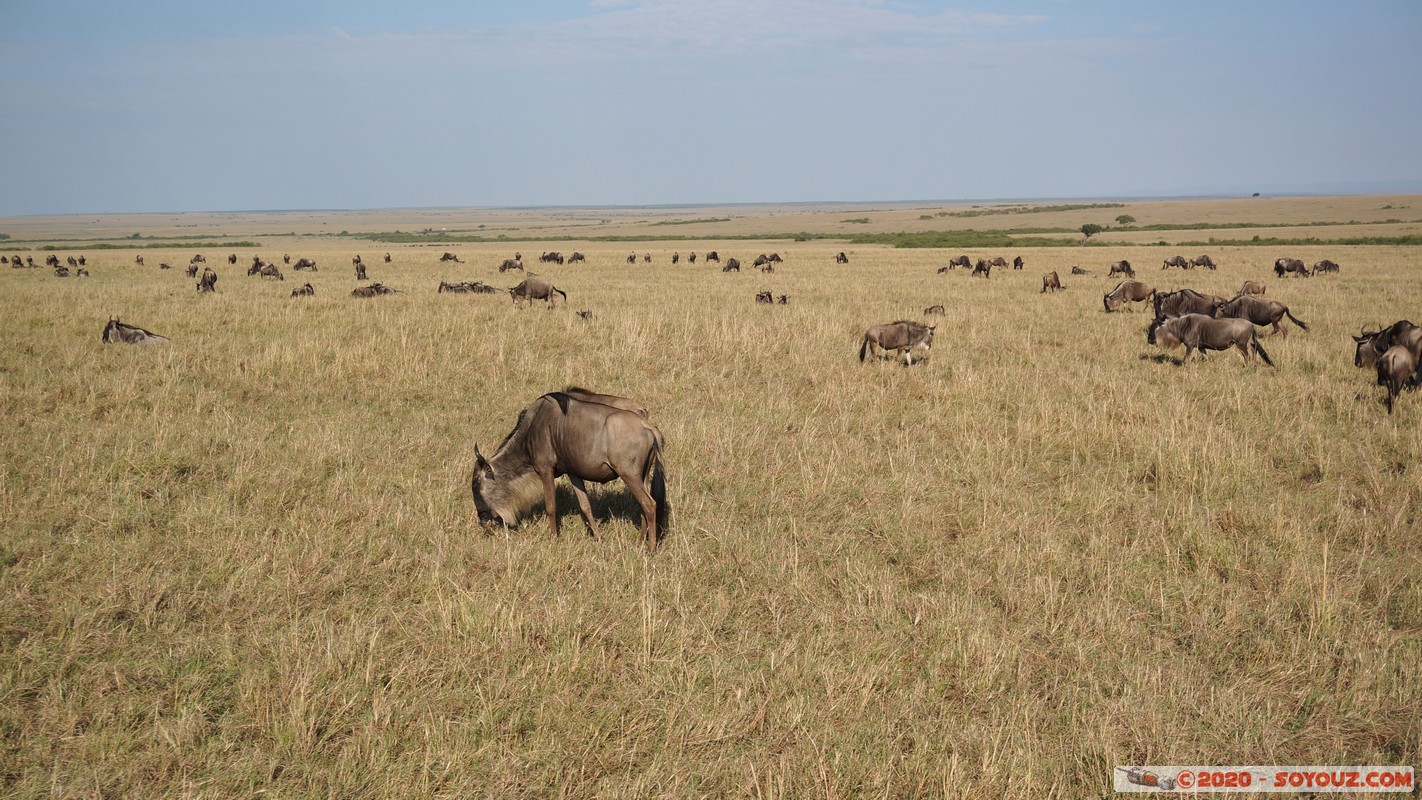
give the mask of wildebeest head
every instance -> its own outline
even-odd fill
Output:
[[[476,462],[471,481],[471,491],[480,523],[487,527],[498,523],[510,528],[516,522],[517,516],[510,507],[507,501],[506,492],[500,491],[500,484],[496,481],[493,467],[480,451],[476,442],[475,447]]]

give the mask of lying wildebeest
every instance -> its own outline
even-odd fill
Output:
[[[1183,269],[1192,269],[1191,262],[1179,255],[1175,255],[1163,260],[1162,270],[1172,267],[1177,267]]]
[[[303,257],[297,261],[293,268],[297,271],[307,270],[314,271],[318,271],[316,261]]]
[[[1209,255],[1203,254],[1194,258],[1191,261],[1192,266],[1207,268],[1213,270],[1218,269],[1216,264]]]
[[[1216,306],[1214,316],[1220,318],[1238,318],[1247,319],[1258,326],[1272,325],[1276,333],[1282,333],[1287,337],[1287,331],[1281,327],[1281,320],[1285,316],[1305,331],[1309,330],[1308,325],[1293,316],[1288,308],[1278,301],[1266,300],[1247,295],[1242,295]]]
[[[1169,349],[1183,344],[1187,350],[1181,363],[1186,363],[1196,349],[1200,350],[1202,359],[1206,350],[1225,350],[1236,346],[1246,362],[1250,359],[1250,347],[1270,366],[1275,366],[1259,342],[1257,332],[1251,322],[1241,319],[1218,319],[1202,314],[1187,314],[1179,317],[1157,317],[1148,328],[1148,343]]]
[[[532,300],[544,300],[550,308],[554,305],[553,293],[561,295],[566,303],[567,294],[550,283],[534,277],[525,279],[516,286],[508,290],[515,306],[520,299],[526,300],[531,307]]]
[[[1157,292],[1154,297],[1154,309],[1157,317],[1171,317],[1194,313],[1212,316],[1216,307],[1227,301],[1217,296],[1203,294],[1190,289],[1183,289],[1166,293]]]
[[[591,321],[593,318],[593,312],[590,310],[581,310],[576,313],[579,318],[585,321]]]
[[[709,262],[714,261],[720,264],[720,258],[718,252],[713,250],[707,253],[705,257],[705,261]]]
[[[1377,384],[1386,387],[1388,413],[1392,415],[1395,400],[1398,396],[1404,384],[1409,381],[1416,372],[1418,362],[1407,348],[1401,345],[1394,345],[1379,357],[1376,364]]]
[[[450,283],[441,281],[438,288],[438,293],[452,292],[453,293],[475,293],[494,294],[502,292],[495,287],[487,285],[480,281],[470,282]]]
[[[284,281],[284,276],[275,264],[267,264],[259,268],[258,275],[263,278],[274,278],[278,280]]]
[[[237,262],[237,255],[234,253],[230,253],[228,259],[229,265],[235,265]]]
[[[75,277],[89,277],[90,275],[89,271],[85,268],[81,267],[75,271]]]
[[[905,353],[906,365],[912,365],[912,349],[922,346],[927,352],[931,347],[936,325],[930,326],[910,321],[900,320],[895,322],[875,325],[869,328],[864,335],[859,356],[862,363],[870,356],[877,356],[879,350]]]
[[[626,261],[627,264],[632,265],[636,263],[636,256],[635,252],[628,254]]]
[[[945,307],[941,304],[937,304],[924,309],[923,313],[925,316],[934,315],[945,315]]]
[[[156,345],[168,343],[169,338],[136,326],[129,325],[121,322],[115,317],[109,320],[102,333],[101,339],[102,343],[122,343],[140,345]]]
[[[1373,365],[1382,354],[1392,347],[1399,345],[1406,347],[1418,363],[1422,363],[1422,329],[1407,320],[1400,320],[1387,327],[1373,332],[1362,331],[1361,335],[1352,337],[1356,344],[1355,355],[1355,367],[1365,367]]]
[[[1079,266],[1074,265],[1071,269],[1071,274],[1076,275],[1089,275],[1093,274],[1092,272],[1084,269]]]
[[[559,535],[555,480],[563,474],[569,477],[584,522],[595,539],[601,539],[586,492],[585,481],[604,483],[621,478],[640,507],[642,535],[650,554],[665,534],[669,519],[665,474],[661,455],[664,445],[662,433],[639,414],[602,403],[583,400],[567,392],[554,392],[541,396],[519,414],[515,427],[488,460],[475,446],[476,463],[471,481],[471,491],[480,523],[512,526],[541,496],[553,535]]]
[[[191,262],[185,269],[186,277],[193,278],[197,276],[198,265],[197,262]]]
[[[757,304],[773,304],[774,300],[773,293],[768,290],[756,293],[755,300]]]
[[[1129,261],[1125,260],[1120,260],[1111,264],[1108,274],[1108,278],[1113,277],[1118,274],[1124,274],[1130,278],[1135,278],[1135,273]]]
[[[782,294],[777,297],[776,302],[778,304],[784,305],[788,305],[789,301],[789,298],[787,294]]]
[[[446,251],[441,256],[439,260],[442,264],[442,262],[452,261],[456,263],[464,263],[456,254]]]
[[[512,270],[524,270],[524,267],[520,261],[513,259],[504,259],[498,268],[500,273]]]
[[[1021,256],[1019,255],[1014,257],[1013,264],[1013,270],[1021,270],[1025,268],[1025,263]]]
[[[949,269],[960,267],[967,269],[969,269],[973,266],[972,262],[968,256],[964,254],[950,259],[948,265]]]
[[[355,278],[358,280],[367,280],[367,273],[365,263],[357,263],[355,266]]]
[[[71,275],[70,271],[67,267],[61,266],[54,267],[54,273],[56,277],[70,277]]]
[[[1248,295],[1263,296],[1266,292],[1266,287],[1264,283],[1256,281],[1245,281],[1238,293],[1240,295]]]
[[[837,264],[848,264],[849,260],[845,252],[841,251],[836,255],[835,262]]]
[[[568,264],[581,263],[586,263],[586,257],[580,252],[574,251],[568,260]]]
[[[310,297],[315,295],[314,287],[308,282],[301,287],[293,290],[291,293],[291,298],[304,297]]]
[[[1317,261],[1313,266],[1313,274],[1317,274],[1322,272],[1335,273],[1339,272],[1340,268],[1338,264],[1328,259]]]
[[[392,262],[392,257],[390,253],[386,252],[383,257],[383,261],[388,264]]]
[[[399,290],[386,286],[379,282],[375,282],[367,286],[358,287],[352,291],[351,296],[361,298],[369,298],[381,295],[385,295],[399,293]]]
[[[730,272],[732,271],[739,272],[741,264],[738,259],[733,257],[727,260],[721,271],[725,272]]]
[[[135,264],[140,266],[144,266],[144,257],[140,254],[135,256]]]
[[[1274,268],[1275,275],[1281,278],[1286,274],[1291,273],[1303,277],[1309,277],[1310,273],[1303,261],[1299,259],[1286,257],[1277,259]]]
[[[1055,291],[1064,288],[1060,282],[1058,275],[1055,270],[1043,276],[1043,287],[1040,293],[1044,293],[1049,290]]]
[[[1103,304],[1106,311],[1111,312],[1127,303],[1151,301],[1155,293],[1155,289],[1147,284],[1129,279],[1119,283],[1113,290],[1103,296]]]
[[[160,270],[170,270],[173,268],[172,265],[166,262],[160,262],[159,266]]]
[[[986,279],[990,277],[992,262],[979,258],[973,268],[970,277],[975,277],[980,275]]]
[[[205,267],[202,276],[196,285],[197,292],[215,292],[215,286],[218,279],[217,273],[210,268]]]

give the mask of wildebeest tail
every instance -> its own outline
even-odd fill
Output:
[[[654,534],[658,543],[664,537],[669,527],[670,517],[670,506],[667,498],[665,472],[661,454],[663,445],[661,434],[654,428],[655,433],[653,447],[648,463],[648,474],[644,479],[649,485],[649,490],[656,507],[656,516]]]
[[[1271,359],[1260,343],[1256,332],[1252,338],[1251,345],[1253,349],[1263,360],[1266,364],[1272,367],[1275,366]]]
[[[863,340],[859,354],[859,358],[861,362],[865,362],[867,355],[867,351],[869,343],[869,335],[866,333]]]
[[[1293,316],[1287,307],[1285,309],[1285,313],[1288,318],[1302,329],[1308,331],[1309,329],[1307,324]]]
[[[567,300],[567,293],[555,287],[554,286],[552,290],[562,295],[566,303]]]

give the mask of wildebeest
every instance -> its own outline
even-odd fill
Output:
[[[553,293],[561,295],[566,303],[567,294],[550,283],[535,277],[529,277],[508,290],[515,306],[520,299],[526,300],[531,307],[532,300],[545,300],[548,307],[552,308],[554,304]]]
[[[453,293],[473,293],[494,294],[502,292],[498,288],[485,284],[481,281],[452,283],[441,281],[438,288],[438,293],[452,292]]]
[[[237,255],[234,253],[230,253],[228,259],[229,265],[235,265],[237,262]]]
[[[604,483],[621,478],[640,507],[642,536],[649,552],[654,552],[668,525],[670,508],[666,496],[665,470],[662,461],[664,442],[660,431],[640,415],[605,403],[583,400],[567,392],[554,392],[541,396],[519,414],[516,425],[488,460],[475,446],[476,463],[471,481],[471,491],[480,523],[487,525],[498,523],[511,527],[541,496],[553,535],[560,534],[554,481],[563,474],[569,478],[584,522],[595,539],[601,539],[586,492],[585,481]]]
[[[1288,308],[1278,301],[1266,300],[1248,295],[1240,295],[1233,299],[1216,306],[1214,316],[1221,318],[1237,318],[1248,319],[1254,324],[1262,326],[1271,324],[1276,333],[1282,333],[1287,337],[1287,331],[1281,327],[1281,320],[1285,316],[1305,331],[1309,330],[1308,325],[1293,316]]]
[[[513,259],[504,259],[498,268],[500,273],[512,270],[524,270],[524,267],[520,261]]]
[[[579,318],[585,321],[591,321],[593,318],[593,312],[590,310],[581,310],[576,313]]]
[[[695,264],[697,259],[697,255],[695,252],[691,252],[688,257],[688,262],[691,264]]]
[[[80,255],[77,260],[79,266],[84,266],[86,263],[86,259],[84,255]]]
[[[287,265],[291,265],[291,258],[289,254],[283,254],[283,263]]]
[[[973,268],[970,276],[975,277],[980,275],[986,279],[990,278],[990,274],[992,262],[979,258]]]
[[[1234,347],[1238,349],[1246,362],[1250,359],[1250,347],[1270,366],[1275,365],[1259,343],[1257,333],[1252,323],[1242,319],[1218,319],[1202,314],[1187,314],[1179,317],[1157,317],[1148,328],[1148,342],[1169,349],[1182,344],[1187,349],[1181,364],[1188,361],[1193,352],[1198,349],[1203,357],[1207,350],[1221,351]]]
[[[733,257],[728,259],[722,269],[723,272],[730,272],[732,271],[739,272],[741,264],[738,259]]]
[[[1422,363],[1422,329],[1408,320],[1400,320],[1385,328],[1371,332],[1363,331],[1361,335],[1352,337],[1357,345],[1355,352],[1355,366],[1362,367],[1373,365],[1384,352],[1394,346],[1400,345],[1407,348],[1417,363]]]
[[[61,266],[54,267],[54,273],[56,277],[70,277],[71,275],[70,271],[67,267]]]
[[[1190,289],[1183,289],[1166,293],[1157,292],[1154,297],[1154,309],[1157,317],[1171,317],[1194,313],[1212,316],[1216,307],[1227,301],[1217,296],[1203,294]]]
[[[166,262],[160,262],[159,266],[160,270],[170,270],[173,268],[172,265]]]
[[[1328,259],[1324,259],[1317,262],[1313,265],[1313,274],[1318,274],[1322,272],[1333,273],[1339,272],[1340,268],[1338,264]]]
[[[931,326],[911,321],[900,320],[895,322],[874,325],[865,332],[859,355],[861,363],[871,356],[877,356],[879,350],[905,353],[906,365],[911,365],[913,348],[922,346],[927,352],[931,347],[936,325]]]
[[[352,259],[352,265],[354,266],[363,264],[363,260],[360,254],[356,254]]]
[[[354,266],[356,280],[367,280],[367,273],[365,263],[356,263]]]
[[[284,281],[284,276],[275,264],[265,264],[259,269],[257,274],[263,278],[274,278],[278,280]]]
[[[768,256],[762,253],[763,254],[758,255],[752,264],[753,268],[761,268],[774,269],[769,267],[771,262]]]
[[[1013,270],[1021,270],[1025,268],[1025,263],[1022,257],[1019,255],[1014,257],[1013,264]]]
[[[169,338],[136,326],[129,325],[121,322],[115,317],[109,320],[102,333],[101,339],[102,343],[122,343],[140,345],[158,345],[168,343]]]
[[[671,258],[671,264],[675,265],[679,264],[680,258],[679,252],[674,252]]]
[[[51,254],[45,258],[45,265],[51,267],[60,267],[61,263],[57,255]]]
[[[841,251],[835,256],[835,264],[848,264],[849,260],[845,252]]]
[[[720,262],[720,258],[718,252],[713,250],[707,253],[705,257],[705,261],[709,262],[714,261],[718,263]]]
[[[196,285],[197,292],[215,292],[215,286],[218,279],[217,273],[210,268],[205,267],[202,276]]]
[[[33,256],[27,256],[25,260],[26,264],[29,268],[38,268],[34,261]]]
[[[315,295],[314,287],[309,282],[298,288],[291,291],[291,298],[304,297],[310,297]]]
[[[1172,267],[1177,267],[1183,269],[1192,269],[1192,263],[1180,255],[1175,255],[1163,260],[1162,270]]]
[[[293,268],[297,271],[308,270],[313,271],[318,271],[316,262],[314,260],[303,257],[297,261]]]
[[[632,265],[636,264],[636,256],[635,252],[628,254],[626,261],[627,264]]]
[[[761,304],[773,304],[774,300],[773,293],[768,290],[757,292],[755,299],[756,303]]]
[[[140,255],[135,255],[135,264],[141,266],[145,264],[143,255],[139,254]]]
[[[788,305],[789,301],[789,296],[785,294],[782,294],[777,297],[776,302],[778,304],[784,305]]]
[[[441,256],[439,260],[441,263],[451,261],[457,263],[464,263],[457,255],[452,252],[446,251]]]
[[[1302,260],[1288,257],[1277,259],[1274,268],[1275,275],[1281,278],[1286,274],[1291,273],[1301,277],[1309,277],[1310,273]]]
[[[945,315],[945,307],[941,304],[937,304],[924,309],[923,313],[925,316],[936,315]]]
[[[90,275],[89,271],[85,268],[81,267],[76,269],[75,274],[76,277],[89,277]]]
[[[1003,268],[1007,267],[1008,263],[1003,256],[996,256],[991,259],[988,262],[992,267]]]
[[[1196,267],[1201,267],[1213,270],[1218,269],[1216,264],[1209,255],[1203,254],[1192,259],[1191,264]]]
[[[545,252],[540,255],[539,259],[541,263],[556,263],[560,265],[564,264],[564,258],[560,252]]]
[[[1075,265],[1071,269],[1071,274],[1076,275],[1091,275],[1092,272]]]
[[[191,258],[190,263],[199,263],[206,264],[206,258],[201,254],[196,254]]]
[[[574,251],[568,259],[568,264],[581,263],[586,263],[586,257],[580,252]]]
[[[358,287],[352,291],[351,296],[361,298],[369,298],[381,295],[385,295],[399,293],[399,290],[386,286],[379,282],[376,282],[366,286]]]
[[[198,264],[197,262],[191,262],[185,269],[186,277],[193,278],[197,276]]]
[[[968,256],[964,254],[950,259],[948,265],[949,269],[960,267],[967,269],[972,267],[972,262]]]
[[[1135,273],[1129,261],[1125,260],[1120,260],[1111,264],[1108,274],[1108,278],[1113,277],[1118,274],[1124,274],[1130,278],[1135,278]]]
[[[1059,276],[1055,270],[1043,276],[1043,286],[1040,293],[1044,293],[1050,290],[1054,292],[1065,287],[1060,283]]]
[[[1155,289],[1147,284],[1133,280],[1128,279],[1121,282],[1110,292],[1103,296],[1103,304],[1106,311],[1111,312],[1127,303],[1138,302],[1149,302],[1155,294]]]
[[[1266,292],[1266,287],[1264,283],[1256,281],[1245,281],[1238,294],[1243,295],[1250,295],[1263,296]]]
[[[392,262],[392,257],[390,253],[386,252],[383,257],[383,261],[388,264]]]
[[[79,264],[78,260],[73,256],[68,256],[66,260],[68,266],[72,269],[77,268]]]
[[[1394,345],[1384,352],[1378,359],[1376,364],[1377,384],[1387,389],[1387,412],[1392,415],[1395,400],[1400,393],[1403,386],[1416,373],[1417,361],[1411,352],[1403,345]]]
[[[652,263],[652,257],[650,253],[645,253],[643,259],[644,263]]]

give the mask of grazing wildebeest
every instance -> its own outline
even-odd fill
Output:
[[[524,270],[524,267],[520,261],[513,259],[505,259],[500,265],[498,269],[500,273],[512,270]]]
[[[293,268],[297,271],[307,270],[314,271],[318,271],[317,266],[315,261],[304,257],[297,261]]]
[[[988,262],[992,267],[1001,268],[1007,267],[1008,263],[1003,256],[995,256]]]
[[[1218,269],[1216,264],[1209,255],[1202,254],[1202,255],[1195,257],[1191,262],[1192,266],[1207,268],[1213,270]]]
[[[1025,268],[1025,263],[1021,256],[1019,255],[1014,257],[1013,264],[1013,270],[1021,270]]]
[[[774,300],[773,293],[768,290],[757,292],[755,299],[756,303],[761,304],[773,304]]]
[[[593,312],[590,310],[581,310],[576,313],[579,318],[585,321],[591,321],[593,318]]]
[[[196,285],[197,292],[215,292],[215,286],[218,279],[217,273],[210,268],[205,267],[202,276]]]
[[[769,257],[769,260],[774,263],[783,263],[783,258],[776,252],[772,252]]]
[[[392,262],[392,257],[390,253],[386,252],[383,257],[383,261],[388,264]]]
[[[1250,359],[1250,347],[1270,366],[1275,366],[1259,342],[1257,332],[1251,322],[1241,319],[1218,319],[1202,314],[1188,314],[1177,317],[1157,317],[1148,328],[1148,342],[1169,349],[1182,344],[1187,349],[1181,363],[1186,363],[1197,348],[1203,357],[1207,350],[1222,351],[1236,346],[1246,362]]]
[[[986,279],[990,277],[992,262],[979,258],[973,268],[970,277],[975,277],[980,275]]]
[[[1266,292],[1266,287],[1264,283],[1256,281],[1245,281],[1238,294],[1243,295],[1250,295],[1263,296]]]
[[[70,277],[71,275],[70,271],[67,267],[61,266],[54,267],[54,273],[56,277]]]
[[[544,300],[549,308],[554,306],[553,293],[561,295],[566,303],[567,294],[550,283],[535,277],[525,279],[516,286],[508,290],[515,306],[519,299],[524,299],[531,306],[532,300]]]
[[[732,271],[739,272],[741,264],[738,259],[731,257],[722,269],[723,272],[730,272]]]
[[[301,287],[293,290],[291,294],[291,298],[304,297],[310,297],[315,295],[314,287],[308,282]]]
[[[235,265],[237,262],[237,255],[234,253],[230,253],[228,259],[229,265]]]
[[[941,304],[937,304],[924,309],[923,313],[925,316],[934,315],[945,315],[945,307]]]
[[[767,255],[762,253],[763,254],[758,255],[752,264],[753,268],[762,268],[771,263]]]
[[[258,275],[263,278],[274,278],[278,280],[284,281],[284,276],[275,264],[266,264],[259,269]]]
[[[1172,267],[1177,267],[1183,269],[1192,269],[1192,263],[1180,255],[1175,255],[1163,260],[1162,270]]]
[[[141,266],[145,265],[144,258],[141,254],[139,255],[135,255],[135,264]]]
[[[101,338],[102,343],[122,343],[140,345],[158,345],[167,343],[171,340],[166,337],[136,326],[129,325],[121,322],[116,317],[110,319],[104,329]]]
[[[1281,320],[1285,316],[1305,331],[1309,330],[1308,326],[1302,321],[1294,317],[1286,306],[1278,301],[1266,300],[1248,295],[1241,295],[1229,301],[1217,305],[1213,316],[1221,318],[1238,318],[1247,319],[1258,326],[1272,325],[1276,333],[1282,333],[1287,337],[1287,331],[1281,327]]]
[[[1335,273],[1339,272],[1340,268],[1338,264],[1328,259],[1317,261],[1313,266],[1313,274],[1317,274],[1323,272]]]
[[[574,251],[568,260],[568,264],[582,263],[586,263],[586,257],[580,252]]]
[[[1058,275],[1055,270],[1043,276],[1043,287],[1040,293],[1044,293],[1049,290],[1055,291],[1064,288],[1060,282]]]
[[[1392,415],[1395,400],[1398,396],[1404,384],[1409,381],[1416,372],[1418,361],[1404,345],[1394,345],[1384,352],[1376,361],[1377,384],[1387,389],[1387,403],[1388,413]]]
[[[1362,367],[1373,365],[1382,354],[1392,347],[1399,345],[1406,347],[1418,363],[1422,363],[1422,329],[1407,320],[1400,320],[1385,328],[1371,332],[1363,331],[1361,335],[1352,337],[1357,345],[1355,352],[1355,366]]]
[[[1155,289],[1147,284],[1129,279],[1119,283],[1112,291],[1103,296],[1103,304],[1106,311],[1111,312],[1127,303],[1138,302],[1149,302],[1155,294]]]
[[[367,273],[365,263],[356,263],[354,268],[355,270],[355,278],[358,280],[367,280]]]
[[[627,264],[631,265],[636,263],[636,256],[635,252],[628,254],[626,261]]]
[[[563,264],[564,262],[563,256],[557,252],[544,252],[540,255],[539,260],[542,263],[554,263]]]
[[[841,251],[836,255],[835,262],[837,264],[848,264],[849,260],[845,252]]]
[[[441,256],[439,260],[441,263],[451,261],[458,263],[465,263],[454,253],[446,251]]]
[[[358,287],[352,291],[351,296],[361,298],[369,298],[377,296],[397,293],[400,291],[387,286],[379,282],[375,282],[367,286]]]
[[[1130,278],[1135,278],[1135,273],[1129,261],[1125,260],[1120,260],[1111,264],[1108,274],[1108,278],[1113,277],[1118,274],[1124,274]]]
[[[1073,266],[1071,269],[1071,274],[1076,275],[1089,275],[1093,274],[1092,272],[1084,269],[1079,266]]]
[[[691,264],[695,264],[697,259],[697,255],[695,252],[691,252],[688,257],[688,262]]]
[[[564,391],[542,395],[519,414],[515,427],[488,460],[475,446],[476,462],[470,486],[480,523],[512,526],[540,498],[540,489],[553,535],[559,534],[555,486],[556,477],[568,475],[581,515],[594,539],[601,539],[587,495],[585,481],[604,483],[621,478],[641,509],[642,538],[651,554],[667,530],[670,509],[666,498],[665,475],[661,454],[664,446],[661,432],[639,414],[602,403],[583,400]]]
[[[713,250],[707,253],[705,257],[705,261],[709,262],[714,261],[718,263],[720,262],[720,258],[718,252]]]
[[[1154,309],[1157,317],[1171,317],[1194,313],[1212,316],[1215,308],[1226,300],[1217,296],[1204,294],[1188,289],[1183,289],[1166,293],[1157,292],[1154,297]]]
[[[191,262],[185,269],[186,277],[191,278],[196,277],[198,268],[197,262]]]
[[[1286,274],[1291,273],[1301,277],[1310,277],[1310,272],[1301,259],[1287,258],[1277,259],[1274,268],[1277,277],[1281,278]]]
[[[912,349],[922,346],[927,352],[931,347],[936,325],[930,326],[910,321],[901,320],[893,322],[875,325],[869,328],[864,335],[859,356],[862,363],[870,356],[877,356],[879,350],[905,353],[907,367],[912,364]]]
[[[966,254],[950,259],[948,266],[951,269],[957,267],[961,267],[967,269],[972,267],[972,262]]]
[[[191,263],[199,263],[206,264],[206,259],[203,255],[199,253],[194,255],[191,259]]]

